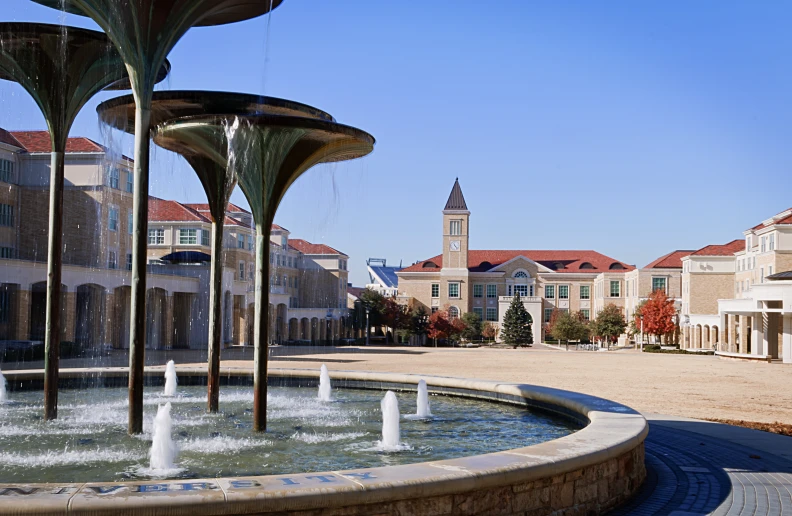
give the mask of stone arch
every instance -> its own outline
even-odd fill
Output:
[[[167,317],[169,312],[167,290],[158,287],[147,289],[146,298],[146,344],[148,348],[155,349],[164,349],[170,347],[171,344],[168,330]]]
[[[103,324],[106,314],[110,319],[113,314],[107,314],[107,293],[105,288],[97,284],[83,284],[76,287],[75,316],[75,342],[86,347],[92,347],[102,345],[104,337],[104,329]],[[112,346],[117,347],[114,341]]]
[[[288,324],[288,340],[293,341],[297,340],[299,336],[299,322],[297,318],[290,318]]]
[[[718,346],[719,340],[719,336],[720,332],[718,326],[713,325],[710,329],[710,346],[712,349],[721,348]]]
[[[311,326],[310,319],[304,316],[300,321],[300,332],[299,339],[303,341],[311,341]]]
[[[317,343],[320,339],[320,327],[318,318],[315,317],[311,319],[311,343]]]
[[[254,323],[255,313],[255,303],[250,303],[247,307],[247,315],[246,313],[247,321],[246,329],[247,333],[247,345],[254,345],[254,331],[255,327]]]
[[[705,324],[702,329],[702,343],[701,348],[704,349],[708,349],[711,347],[710,338],[710,326]]]
[[[30,340],[45,341],[46,325],[47,282],[43,281],[32,284],[30,290],[31,295],[30,306],[28,317],[29,327],[29,336]],[[70,335],[66,334],[67,327],[68,299],[67,289],[66,285],[61,284],[60,314],[61,334],[61,341],[69,340]]]
[[[701,349],[702,328],[700,324],[696,324],[693,329],[693,349]]]
[[[131,286],[120,286],[113,289],[112,304],[112,335],[111,339],[113,347],[117,349],[129,349],[131,306]]]
[[[273,341],[279,343],[286,339],[288,334],[287,304],[281,303],[276,306],[275,318],[274,337]]]

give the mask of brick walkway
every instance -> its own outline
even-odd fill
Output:
[[[649,415],[650,431],[646,444],[647,480],[637,495],[629,503],[609,514],[642,516],[659,515],[772,515],[792,515],[792,461],[788,457],[792,450],[792,438],[694,420]]]

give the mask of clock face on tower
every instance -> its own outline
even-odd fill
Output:
[[[453,240],[451,241],[450,242],[450,251],[459,251],[460,249],[460,241],[458,240]]]

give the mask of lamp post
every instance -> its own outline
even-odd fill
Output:
[[[644,334],[644,324],[643,320],[644,318],[642,314],[639,317],[641,322],[640,331],[640,337],[641,341],[640,346],[640,351],[643,352]]]
[[[370,329],[369,322],[369,318],[370,308],[366,307],[366,340],[365,345],[368,346],[369,344]]]

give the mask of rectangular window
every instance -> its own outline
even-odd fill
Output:
[[[14,163],[8,160],[0,159],[0,181],[8,183],[14,182]]]
[[[477,315],[479,318],[479,320],[484,320],[484,315],[483,308],[481,307],[474,307],[473,309],[473,313]]]
[[[460,284],[458,283],[449,283],[448,286],[448,297],[451,298],[459,298],[460,296]]]
[[[164,245],[164,229],[149,229],[148,234],[148,245]]]
[[[280,255],[276,255],[276,266],[279,267],[281,266],[281,257]]]
[[[13,259],[15,256],[15,249],[11,247],[0,247],[0,259]]]
[[[108,212],[108,227],[110,231],[118,231],[119,217],[119,211],[117,207],[109,207]]]
[[[245,278],[245,276],[246,266],[244,262],[239,262],[238,280],[242,282]]]
[[[528,297],[528,286],[526,285],[514,285],[514,295],[518,295],[522,298]]]
[[[488,284],[486,287],[486,292],[487,298],[496,298],[497,296],[497,285],[493,284]]]
[[[116,269],[117,267],[117,255],[115,251],[109,251],[108,254],[108,268],[111,269]]]
[[[653,277],[652,280],[652,290],[653,292],[659,290],[666,292],[666,278],[659,278]]]
[[[115,167],[110,167],[108,173],[108,185],[112,188],[119,189],[119,185],[120,175],[119,169]]]
[[[132,270],[132,255],[133,254],[129,253],[127,255],[126,265],[126,269],[130,271]]]
[[[249,263],[248,276],[248,280],[250,281],[254,281],[255,275],[255,268],[253,263]],[[295,287],[296,285],[296,280],[295,282]]]
[[[476,298],[482,298],[483,294],[484,286],[480,284],[474,284],[473,289],[473,297]]]
[[[610,296],[608,297],[620,297],[620,282],[618,281],[610,281]]]
[[[196,245],[198,242],[197,229],[179,229],[179,245]]]
[[[240,249],[244,249],[245,247],[245,235],[241,234],[238,234],[237,241],[237,248]]]
[[[764,283],[764,267],[761,267],[760,270],[760,279],[761,277],[760,283]]]
[[[438,307],[433,307],[435,306],[431,307],[431,313],[433,314],[437,312],[438,312]]]
[[[11,298],[11,293],[7,287],[3,286],[0,290],[0,323],[8,323],[11,317],[10,316],[12,307]]]
[[[201,230],[201,245],[203,246],[207,246],[207,248],[210,244],[210,237],[211,231],[209,230],[205,229]]]
[[[431,286],[431,297],[434,298],[439,298],[439,289],[440,285],[434,282]]]
[[[760,252],[765,252],[766,239],[767,238],[763,236],[760,240]]]
[[[545,291],[545,298],[548,299],[554,299],[555,297],[555,286],[553,285],[547,285],[544,287]]]
[[[746,241],[746,250],[749,251],[750,251],[751,247],[752,247],[751,236],[747,236]]]
[[[131,193],[133,193],[134,189],[134,177],[132,171],[127,171],[126,176],[126,192]]]
[[[772,235],[769,235],[769,251],[773,251],[775,247],[775,241],[774,234],[770,234]]]
[[[4,204],[0,204],[0,226],[14,226],[14,208],[12,205]]]
[[[569,286],[567,285],[561,285],[559,286],[558,295],[559,299],[569,299]]]
[[[494,322],[498,320],[497,308],[494,308],[488,307],[486,311],[486,320],[492,322]]]
[[[128,234],[133,234],[133,211],[129,209],[128,214],[128,218],[127,222]]]
[[[590,310],[588,309],[582,309],[581,312],[585,320],[588,321],[590,320]]]
[[[248,235],[247,238],[248,246],[248,250],[253,250],[253,237],[252,235]]]
[[[452,236],[461,235],[461,227],[462,221],[460,220],[451,220],[450,223],[450,233]]]
[[[551,319],[553,311],[553,309],[548,308],[544,308],[544,323],[549,323]]]

